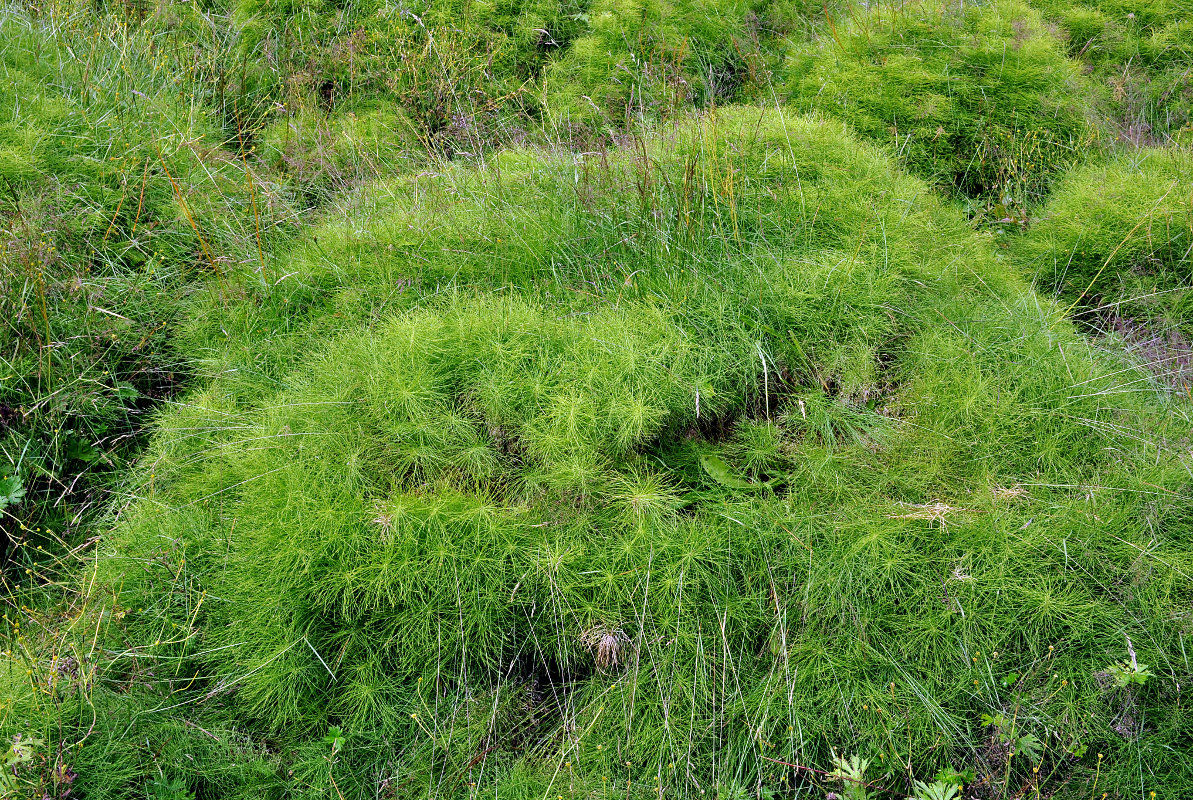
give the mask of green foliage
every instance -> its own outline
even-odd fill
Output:
[[[1076,69],[1035,11],[1014,0],[1000,0],[988,4],[920,2],[853,10],[822,33],[816,46],[793,52],[786,69],[786,92],[796,106],[845,120],[859,135],[887,145],[910,171],[959,194],[989,202],[998,218],[1022,215],[1024,206],[1042,197],[1055,177],[1080,159],[1097,138],[1089,123],[1084,85]]]
[[[369,0],[347,4],[318,0],[241,0],[221,10],[229,15],[224,22],[234,33],[231,84],[235,87],[237,108],[244,127],[255,128],[281,102],[290,113],[325,113],[346,103],[389,101],[403,109],[435,145],[447,150],[479,148],[492,140],[537,106],[536,79],[551,54],[567,47],[583,29],[585,5],[579,0],[542,0],[481,4],[458,0],[431,0],[405,5]],[[223,85],[223,69],[211,75]],[[183,15],[201,12],[180,10]]]
[[[1112,316],[1127,318],[1129,325],[1119,326],[1130,336],[1133,325],[1144,325],[1163,335],[1172,330],[1193,334],[1193,159],[1187,151],[1146,149],[1122,154],[1106,163],[1089,165],[1066,176],[1027,234],[1011,244],[1012,252],[1046,290],[1058,291],[1087,308],[1102,308]],[[1170,371],[1173,365],[1160,365],[1162,371]]]
[[[1043,753],[1043,742],[1034,734],[1021,728],[1017,719],[1013,717],[1009,719],[1001,712],[993,715],[982,714],[981,721],[982,726],[991,728],[996,734],[1000,743],[1008,746],[1008,756],[1020,755],[1025,757],[1030,762],[1035,763],[1039,761]]]
[[[865,800],[869,795],[865,778],[865,773],[870,764],[870,760],[862,758],[855,754],[849,757],[842,755],[834,754],[833,759],[834,769],[829,773],[829,777],[841,783],[842,790],[841,795],[846,800]]]
[[[114,608],[112,615],[92,615],[90,606],[67,602],[48,611],[24,605],[18,620],[28,625],[33,634],[8,628],[17,607],[6,609],[4,648],[0,663],[0,724],[21,760],[0,753],[0,761],[9,771],[0,771],[0,796],[16,798],[160,798],[170,800],[208,796],[235,798],[275,798],[280,764],[274,751],[250,737],[219,702],[204,704],[201,727],[176,714],[163,713],[161,690],[169,691],[178,677],[171,668],[156,670],[144,663],[117,674],[98,669],[103,661],[88,654],[88,642],[72,634],[71,625],[89,625],[110,643],[119,642],[124,621],[139,610]],[[9,597],[48,606],[47,600],[61,600],[44,592],[12,592]],[[131,652],[134,662],[149,651]],[[30,657],[34,651],[45,660]]]
[[[808,2],[540,0],[514,4],[163,0],[155,3],[50,4],[0,11],[0,97],[0,524],[16,543],[0,596],[0,793],[67,798],[663,797],[773,798],[822,790],[858,799],[914,790],[916,800],[950,800],[967,784],[990,795],[1123,796],[1148,788],[1189,795],[1193,736],[1183,702],[1193,553],[1188,406],[1129,360],[1073,329],[1064,309],[1097,302],[1149,324],[1184,325],[1193,206],[1186,153],[1148,149],[1074,171],[1034,222],[1035,202],[1096,142],[1087,81],[1037,12],[1016,2],[839,10],[821,25]],[[1100,85],[1125,91],[1096,103],[1152,137],[1182,125],[1186,38],[1179,4],[1151,4],[1121,25],[1121,8],[1041,6]],[[1030,228],[1001,254],[898,162],[989,216]],[[782,95],[816,116],[719,105]],[[290,240],[297,209],[317,208],[322,220]],[[143,421],[155,409],[154,437],[138,451]],[[783,92],[771,93],[771,71],[783,61]],[[101,507],[97,475],[118,490]],[[1129,659],[1108,662],[1126,632]]]
[[[627,117],[659,116],[693,104],[700,107],[747,99],[769,87],[771,72],[786,46],[783,36],[796,22],[793,8],[773,0],[597,0],[587,9],[588,31],[546,72],[546,103],[554,122],[566,125],[623,125]]]
[[[10,506],[15,506],[19,504],[25,495],[25,488],[18,469],[12,468],[12,474],[0,476],[0,512]]]
[[[1128,636],[1127,642],[1128,650],[1128,659],[1108,666],[1105,671],[1110,677],[1114,686],[1120,689],[1131,689],[1145,686],[1155,676],[1146,665],[1138,663],[1134,648]]]
[[[222,148],[218,130],[200,108],[193,107],[141,34],[112,22],[68,14],[46,25],[7,10],[1,18],[0,79],[7,89],[0,95],[0,328],[0,472],[23,482],[28,496],[21,516],[0,504],[0,562],[7,558],[7,543],[75,526],[97,502],[95,477],[122,463],[133,451],[141,416],[155,401],[172,395],[186,370],[167,343],[183,287],[205,275],[218,278],[235,262],[256,261],[283,209],[241,161]],[[86,59],[73,50],[83,29],[88,32]]]
[[[323,741],[329,746],[333,757],[343,749],[345,740],[342,729],[337,726],[332,726],[324,737]]]
[[[343,108],[330,115],[311,108],[300,108],[297,112],[280,117],[267,125],[259,134],[255,150],[259,161],[282,176],[302,191],[304,203],[321,206],[338,191],[347,189],[411,162],[420,145],[413,122],[400,111],[363,107],[358,109]]]
[[[915,795],[909,800],[956,800],[961,796],[959,787],[954,783],[937,780],[930,784],[915,780]]]
[[[33,760],[38,751],[44,744],[44,740],[23,738],[18,734],[13,737],[7,750],[0,759],[0,797],[7,798],[20,796],[25,784],[22,773]]]
[[[702,456],[700,460],[701,466],[706,474],[716,482],[722,486],[732,489],[754,490],[772,487],[769,483],[756,483],[745,480],[735,474],[719,456],[710,453]]]
[[[941,769],[936,775],[934,779],[934,784],[941,784],[952,785],[962,788],[967,784],[973,782],[976,776],[973,770],[969,770],[959,771],[950,766]]]
[[[1107,670],[1112,677],[1117,688],[1126,688],[1130,686],[1143,686],[1154,676],[1148,669],[1146,665],[1128,662],[1121,662],[1108,666]]]
[[[1181,430],[1177,402],[1150,393],[1121,362],[1097,354],[948,208],[837,124],[735,108],[612,152],[583,156],[511,151],[483,169],[452,167],[357,194],[285,256],[286,278],[264,287],[249,266],[197,300],[180,344],[199,356],[206,385],[165,416],[94,577],[113,597],[104,607],[106,655],[94,668],[131,688],[115,741],[142,740],[116,767],[99,767],[113,740],[91,735],[79,750],[78,782],[125,796],[141,790],[150,753],[225,736],[235,719],[271,752],[225,766],[221,784],[245,792],[362,797],[409,780],[437,795],[559,793],[561,775],[579,795],[664,790],[693,797],[701,786],[778,786],[807,778],[782,764],[829,764],[829,743],[849,741],[878,761],[929,775],[959,754],[999,787],[1030,780],[1041,762],[1080,782],[1086,768],[1055,742],[1092,741],[1113,757],[1124,751],[1095,690],[1059,676],[1087,676],[1104,663],[1103,642],[1125,629],[1151,645],[1159,681],[1184,680],[1176,605],[1188,601],[1189,553],[1184,529],[1160,521],[1186,513],[1187,474],[1160,431]],[[1186,746],[1178,698],[1148,697],[1149,745]],[[1040,757],[990,765],[981,714],[1015,720],[1016,746]],[[46,729],[85,732],[91,715],[41,706]],[[1182,764],[1143,755],[1159,784],[1189,781]],[[1126,756],[1097,778],[1107,789],[1135,784]],[[195,793],[212,768],[172,760]],[[1136,579],[1145,547],[1148,572],[1128,598],[1105,590]],[[993,676],[1021,673],[1013,695]],[[769,491],[743,491],[735,483],[773,482]],[[816,411],[854,427],[809,422]],[[723,463],[730,486],[707,473]]]
[[[149,795],[152,800],[191,800],[192,794],[187,790],[185,782],[177,777],[168,779],[160,775],[149,784]]]
[[[1033,4],[1061,27],[1070,55],[1086,64],[1102,101],[1106,105],[1119,136],[1136,143],[1160,143],[1193,124],[1193,4],[1187,0],[1091,0],[1079,3],[1039,0]]]
[[[232,150],[296,189],[305,205],[324,203],[332,191],[394,169],[402,161],[421,160],[426,150],[451,157],[460,152],[477,153],[505,140],[522,138],[541,108],[540,73],[553,54],[567,47],[584,26],[583,7],[571,0],[486,4],[438,0],[410,5],[372,0],[348,3],[325,0],[219,0],[203,3],[169,0],[129,3],[100,1],[93,8],[71,9],[69,0],[50,3],[50,10],[72,18],[70,36],[88,41],[92,28],[119,30],[126,46],[151,61],[156,75],[171,80],[170,93],[185,95],[191,104],[208,110]],[[144,81],[137,90],[148,93],[153,81]],[[14,157],[13,170],[29,168]],[[9,156],[0,148],[0,165]]]

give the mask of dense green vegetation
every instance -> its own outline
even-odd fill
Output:
[[[1188,0],[1160,0],[1156,2],[1128,2],[1109,0],[1075,3],[1040,0],[1036,6],[1060,25],[1070,54],[1085,65],[1096,86],[1116,134],[1135,143],[1162,143],[1193,123],[1193,6]]]
[[[2,7],[0,18],[0,266],[0,798],[86,798],[844,798],[1184,797],[1193,789],[1193,730],[1185,706],[1193,581],[1189,290],[1193,240],[1193,165],[1187,149],[1187,15],[1178,3],[810,5],[780,2],[491,3],[163,2]]]
[[[86,60],[63,46],[80,32],[75,19],[56,25],[37,25],[10,15],[5,20],[0,79],[7,87],[0,99],[0,209],[3,267],[0,279],[0,470],[13,487],[22,487],[29,514],[14,518],[0,503],[0,529],[11,539],[25,538],[28,528],[56,531],[76,525],[93,496],[96,475],[125,462],[147,403],[173,395],[187,369],[168,343],[182,287],[203,274],[221,281],[230,270],[259,265],[263,249],[284,211],[278,199],[223,142],[205,109],[191,106],[138,34],[113,25],[88,38]]]
[[[547,106],[555,124],[569,126],[622,125],[627,117],[656,116],[694,105],[700,107],[746,99],[767,87],[786,40],[782,37],[795,27],[799,18],[795,8],[778,0],[711,0],[668,2],[597,0],[587,9],[591,27],[547,73]]]
[[[987,4],[919,3],[850,11],[815,48],[795,50],[787,69],[788,90],[795,106],[843,118],[861,135],[888,144],[909,170],[947,188],[997,206],[997,217],[1021,216],[1028,204],[1042,198],[1053,178],[1082,157],[1097,137],[1088,106],[1088,92],[1075,64],[1066,58],[1061,44],[1027,5],[1007,0]]]
[[[1193,297],[1189,295],[1193,282],[1193,158],[1188,151],[1145,149],[1124,154],[1107,163],[1088,166],[1068,175],[1042,210],[1042,217],[1015,245],[1023,262],[1037,270],[1037,279],[1047,290],[1060,290],[1084,307],[1097,307],[1146,325],[1153,330],[1193,334]]]

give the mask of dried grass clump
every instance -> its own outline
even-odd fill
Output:
[[[627,658],[625,651],[630,643],[630,639],[622,629],[614,626],[598,625],[584,631],[581,637],[581,643],[592,652],[596,666],[603,673],[625,665]]]
[[[973,510],[948,505],[939,501],[930,503],[918,504],[901,503],[900,506],[906,510],[902,513],[888,515],[893,519],[905,519],[926,521],[937,523],[942,530],[948,521],[950,516],[960,512],[969,512]]]

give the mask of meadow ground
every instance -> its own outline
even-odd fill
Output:
[[[1185,708],[1193,614],[1193,489],[1189,294],[1193,213],[1181,6],[921,3],[870,7],[714,2],[394,6],[388,3],[232,2],[0,8],[1,170],[0,515],[4,617],[0,680],[0,798],[800,798],[1182,798],[1193,790],[1193,725]]]

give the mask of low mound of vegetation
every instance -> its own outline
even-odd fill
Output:
[[[1175,133],[1190,126],[1193,121],[1193,4],[1187,0],[1096,0],[1079,3],[1042,0],[1034,4],[1049,18],[1056,21],[1067,38],[1069,54],[1086,64],[1121,137],[1136,143],[1156,143],[1166,141]]]
[[[1001,0],[989,4],[920,2],[852,10],[822,33],[815,48],[794,51],[786,68],[787,93],[797,107],[841,118],[863,137],[887,144],[910,171],[961,196],[984,200],[997,218],[1021,218],[1026,205],[1041,198],[1055,177],[1083,156],[1096,139],[1084,86],[1077,69],[1035,11],[1015,0]]]
[[[364,103],[360,105],[345,105],[330,113],[301,104],[265,125],[254,138],[254,153],[260,164],[298,190],[298,202],[310,207],[320,207],[334,197],[335,193],[367,182],[379,175],[401,172],[424,161],[422,150],[431,143],[427,137],[402,110],[377,103]]]
[[[181,289],[199,277],[221,277],[246,262],[256,265],[284,206],[236,157],[222,148],[217,125],[186,101],[185,92],[130,30],[114,25],[95,30],[83,59],[68,44],[79,18],[57,25],[35,23],[8,13],[0,21],[0,78],[6,89],[0,96],[0,400],[0,472],[7,488],[0,488],[0,562],[10,541],[26,539],[32,528],[56,533],[77,524],[94,501],[92,476],[124,462],[149,402],[172,395],[185,369],[167,343]]]
[[[794,5],[774,0],[598,0],[588,10],[589,29],[546,73],[547,106],[556,124],[579,126],[605,125],[624,126],[627,117],[656,117],[693,105],[702,107],[749,99],[769,87],[772,73],[787,43],[784,38],[799,17]]]
[[[583,31],[585,5],[579,0],[549,0],[484,5],[438,0],[403,6],[372,0],[348,4],[317,0],[225,0],[210,5],[161,2],[142,25],[166,34],[180,58],[193,49],[196,60],[189,70],[203,79],[231,129],[254,130],[282,104],[289,109],[312,103],[326,112],[346,102],[389,100],[405,110],[433,136],[453,135],[474,146],[467,136],[488,138],[486,126],[502,124],[537,101],[533,87],[545,61]]]
[[[1192,731],[1182,705],[1190,589],[1189,474],[1172,437],[1188,430],[1175,401],[1148,393],[1121,362],[1098,354],[949,208],[838,124],[739,109],[644,137],[621,151],[577,155],[507,152],[479,171],[456,166],[363,194],[295,249],[269,289],[249,274],[199,300],[182,340],[212,379],[167,415],[77,603],[21,616],[3,667],[11,690],[0,729],[25,749],[5,779],[49,793],[65,786],[88,797],[525,797],[770,796],[820,787],[849,796],[952,797],[961,781],[987,796],[1111,793],[1190,786]]]
[[[1066,303],[1088,314],[1095,325],[1124,334],[1162,374],[1188,381],[1190,338],[1193,334],[1193,158],[1188,151],[1146,149],[1121,155],[1107,163],[1087,166],[1066,176],[1027,234],[1012,243],[1012,250],[1044,289],[1061,293]]]
[[[441,155],[473,154],[524,136],[542,111],[541,72],[546,63],[585,29],[584,2],[567,0],[480,5],[443,0],[405,5],[374,1],[339,3],[326,0],[219,0],[207,3],[155,0],[144,3],[100,2],[84,9],[68,0],[53,0],[46,4],[50,16],[67,20],[67,39],[89,40],[92,30],[118,29],[160,76],[183,88],[191,103],[206,107],[234,152],[296,190],[302,206],[319,206],[340,190],[413,162],[425,163],[425,150]],[[128,77],[142,93],[157,84],[132,72]]]

